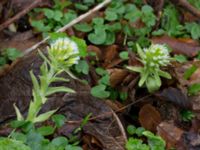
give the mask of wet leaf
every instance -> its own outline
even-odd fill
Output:
[[[171,102],[177,105],[182,108],[185,108],[186,109],[191,107],[191,104],[186,94],[185,94],[180,90],[176,88],[170,87],[163,90],[163,91],[155,95],[157,96],[163,100]]]

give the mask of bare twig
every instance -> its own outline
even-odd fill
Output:
[[[121,112],[121,111],[126,109],[136,104],[137,103],[138,103],[145,100],[147,98],[153,95],[150,95],[152,94],[145,96],[127,105],[118,109],[119,110],[113,111],[116,113]],[[111,111],[107,112],[104,113],[90,118],[89,121],[90,121],[102,118],[103,117],[105,117],[109,115],[112,115],[114,113]],[[82,120],[78,120],[74,121],[69,120],[68,122],[67,120],[67,123],[74,124],[78,124],[82,122]]]
[[[0,25],[0,31],[1,31],[17,20],[28,13],[28,12],[39,5],[39,3],[43,0],[34,0],[33,3],[32,2],[29,6],[25,7],[27,8],[23,10],[17,14],[13,17],[9,19]]]
[[[127,142],[127,136],[123,126],[119,118],[113,110],[111,110],[113,115],[116,120],[118,125],[123,137],[125,142]]]
[[[95,12],[99,10],[111,2],[113,0],[104,0],[104,1],[89,11],[82,15],[81,15],[77,18],[73,20],[68,24],[64,26],[55,32],[63,32],[67,29],[71,27],[76,24],[82,20],[86,18]],[[41,41],[37,43],[36,44],[29,48],[24,51],[24,55],[27,55],[28,54],[40,46],[40,45],[45,43],[49,38],[49,36],[47,37]]]

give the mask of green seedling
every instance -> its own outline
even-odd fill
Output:
[[[40,68],[41,72],[41,76],[40,74],[39,79],[38,81],[36,77],[31,70],[30,74],[33,84],[33,100],[31,100],[28,112],[27,118],[25,120],[24,118],[17,107],[14,105],[16,112],[17,116],[17,120],[22,121],[24,120],[27,121],[35,123],[38,122],[42,122],[46,120],[53,114],[57,111],[55,110],[50,111],[40,114],[39,113],[43,105],[48,101],[47,97],[55,93],[62,92],[76,93],[75,92],[75,91],[69,88],[61,86],[59,87],[51,87],[50,85],[54,82],[60,82],[58,81],[68,82],[69,80],[70,79],[66,79],[59,76],[61,73],[65,72],[69,73],[69,69],[72,65],[77,64],[79,59],[80,59],[79,54],[79,49],[77,44],[72,40],[68,38],[59,38],[51,44],[48,48],[48,54],[47,58],[42,52],[39,52],[44,61]]]
[[[195,115],[192,111],[188,110],[183,110],[180,112],[182,120],[186,122],[191,121],[195,116]]]
[[[161,81],[160,77],[165,77],[163,78],[171,79],[171,78],[170,74],[166,72],[161,70],[160,67],[167,66],[170,62],[170,58],[168,50],[164,45],[155,44],[157,45],[152,44],[149,48],[141,49],[141,48],[137,43],[137,51],[140,58],[140,60],[143,65],[143,67],[128,66],[127,69],[131,70],[129,71],[139,72],[140,74],[140,79],[138,84],[140,88],[141,87],[145,84],[147,88],[150,93],[154,92],[159,89],[161,85]]]
[[[159,136],[153,134],[152,132],[148,131],[141,127],[137,128],[135,126],[131,125],[129,125],[127,129],[128,132],[131,136],[128,140],[126,144],[126,149],[129,150],[165,150],[165,146],[166,144],[164,140]],[[141,137],[146,137],[147,139],[147,143],[145,143],[139,138]]]

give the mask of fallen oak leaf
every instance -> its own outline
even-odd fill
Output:
[[[151,40],[152,43],[157,44],[166,44],[171,47],[173,51],[171,52],[175,54],[180,54],[187,55],[189,57],[193,57],[197,55],[199,50],[200,50],[200,45],[195,42],[191,42],[191,39],[188,39],[188,43],[186,39],[185,40],[181,39],[178,39],[167,36],[163,36],[159,37],[153,37]]]

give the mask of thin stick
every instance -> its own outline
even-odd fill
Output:
[[[120,130],[121,132],[125,142],[127,142],[127,136],[123,126],[119,118],[116,113],[112,110],[111,110],[113,115],[117,122]]]
[[[104,1],[89,11],[84,14],[81,15],[77,18],[73,20],[68,24],[64,26],[55,32],[63,32],[67,29],[76,24],[82,20],[86,18],[95,12],[99,10],[111,2],[113,0],[106,0]],[[45,43],[49,38],[49,36],[47,37],[41,41],[37,43],[36,44],[29,48],[24,51],[24,55],[27,55],[28,54],[39,47],[40,45]]]
[[[127,105],[118,109],[119,110],[113,111],[116,113],[121,112],[121,111],[126,109],[133,105],[135,105],[135,104],[140,102],[153,95],[150,95],[152,94],[145,96]],[[112,115],[113,114],[111,110],[110,112],[106,112],[104,113],[90,118],[89,121],[90,121],[94,120],[99,119],[108,115]],[[70,121],[70,120],[65,122],[73,124],[78,124],[82,122],[82,120]]]
[[[17,14],[13,17],[9,19],[0,25],[0,31],[1,31],[17,20],[28,13],[29,11],[38,6],[38,4],[42,1],[40,0],[34,0],[34,2],[30,4],[30,5],[26,7],[27,8],[23,10]]]

